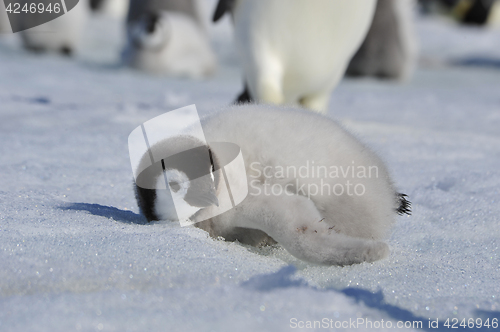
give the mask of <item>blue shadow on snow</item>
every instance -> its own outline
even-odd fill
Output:
[[[127,210],[121,210],[115,207],[105,206],[97,204],[81,203],[71,203],[58,208],[63,210],[86,211],[93,215],[99,216],[115,220],[121,222],[131,224],[147,224],[147,220],[141,215]]]
[[[292,278],[297,269],[293,265],[289,265],[273,273],[257,275],[242,283],[241,286],[259,291],[271,291],[277,289],[299,287],[307,288],[322,292],[334,292],[341,293],[355,300],[356,303],[362,303],[367,307],[376,309],[386,314],[394,320],[405,322],[411,322],[413,328],[421,327],[422,330],[429,331],[450,331],[451,327],[454,323],[453,318],[448,319],[449,325],[445,326],[446,319],[439,319],[439,320],[420,317],[415,315],[410,311],[385,302],[384,296],[381,290],[375,293],[359,288],[351,287],[340,290],[341,291],[331,288],[322,289],[310,286],[304,279]],[[489,318],[490,327],[484,327],[478,328],[475,324],[474,328],[459,326],[463,319],[458,318],[458,324],[457,322],[451,330],[484,331],[492,331],[496,329],[491,326],[494,318],[498,320],[500,325],[500,312],[494,311],[476,310],[474,320],[481,318],[483,323]],[[396,324],[392,326],[396,329]]]

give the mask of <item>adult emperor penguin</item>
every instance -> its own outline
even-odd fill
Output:
[[[279,104],[298,104],[315,111],[326,113],[331,92],[336,87],[343,76],[350,60],[362,42],[372,21],[376,0],[220,0],[212,20],[216,21],[227,12],[231,11],[234,23],[235,39],[245,78],[246,89],[239,98],[239,101],[252,100],[262,103]]]
[[[83,31],[89,12],[88,0],[80,0],[76,6],[63,15],[53,20],[38,26],[25,30],[19,32],[22,38],[23,44],[26,49],[37,52],[49,51],[54,52],[59,52],[65,55],[72,55],[78,49]],[[21,20],[18,24],[22,27],[30,23],[26,21],[35,16],[26,16],[26,19]]]
[[[350,76],[373,76],[384,78],[403,80],[409,79],[412,75],[417,57],[417,37],[414,28],[414,11],[416,7],[415,0],[378,0],[376,9],[372,23],[368,33],[363,43],[357,52],[351,60],[348,68],[346,74]]]
[[[207,76],[215,72],[216,60],[211,47],[199,13],[198,2],[194,0],[163,0],[153,1],[133,0],[130,4],[127,20],[128,43],[124,52],[124,61],[131,66],[151,73],[198,78]]]
[[[193,151],[193,147],[200,147],[182,165],[176,162],[162,167],[168,174],[164,178],[161,166],[144,175],[150,184],[135,184],[135,191],[139,207],[148,220],[172,220],[177,213],[181,219],[187,216],[214,237],[222,236],[227,240],[235,240],[252,245],[277,242],[293,255],[308,262],[330,265],[344,265],[378,260],[388,255],[390,249],[383,241],[395,219],[396,214],[409,213],[409,203],[404,195],[397,193],[384,164],[374,153],[332,120],[302,109],[279,106],[251,104],[231,107],[202,120],[202,125],[208,145],[201,145],[197,139],[187,136],[169,138],[154,145],[145,153],[142,163],[150,159],[150,153],[168,155],[181,151]],[[236,186],[248,186],[249,194],[241,203],[231,210],[213,217],[221,190],[222,176],[217,175],[222,163],[211,142],[230,142],[238,145],[244,158],[247,180]],[[175,204],[166,199],[167,191],[159,189],[143,189],[157,182],[164,185],[167,181]],[[191,182],[201,174],[210,174],[194,188]],[[191,170],[193,164],[199,165],[197,173]],[[205,159],[198,157],[205,151]],[[232,186],[231,191],[240,189]]]

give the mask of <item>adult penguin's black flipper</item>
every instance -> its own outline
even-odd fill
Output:
[[[216,22],[229,11],[230,13],[234,5],[235,0],[219,0],[218,4],[214,13],[213,18],[212,17],[213,22]]]

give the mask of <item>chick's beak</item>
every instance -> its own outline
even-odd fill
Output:
[[[205,188],[205,190],[193,191],[189,191],[184,198],[185,201],[192,206],[201,208],[205,208],[214,205],[218,207],[219,205],[219,201],[217,197],[215,187]]]
[[[195,206],[202,207],[208,207],[214,205],[219,206],[219,202],[217,197],[216,194],[215,188],[214,188],[207,191],[200,193],[198,193],[195,202]]]
[[[212,205],[217,205],[215,206],[219,207],[219,202],[217,197],[215,193],[215,191],[211,191],[208,196],[209,197],[207,197],[209,201],[210,201]]]

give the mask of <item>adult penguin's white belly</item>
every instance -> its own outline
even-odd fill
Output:
[[[20,31],[24,47],[31,51],[40,52],[44,51],[55,52],[59,52],[65,55],[70,55],[77,53],[81,44],[81,40],[84,29],[89,13],[89,5],[88,0],[81,0],[76,6],[65,14],[53,20],[26,30]],[[22,27],[30,26],[31,22],[34,18],[35,17],[27,16],[17,23]]]
[[[350,59],[363,41],[371,22],[376,2],[375,0],[268,0],[264,1],[246,0],[237,0],[233,11],[236,41],[242,62],[250,94],[258,102],[281,104],[300,104],[316,111],[325,112],[328,102],[330,93],[342,77]]]

